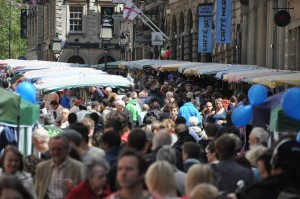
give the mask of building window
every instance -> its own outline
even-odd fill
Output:
[[[82,25],[83,17],[82,19],[83,13],[83,8],[81,7],[72,7],[74,6],[70,7],[70,31],[76,32],[77,31],[82,31]]]

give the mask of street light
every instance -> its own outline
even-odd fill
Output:
[[[59,40],[58,33],[56,33],[56,37],[51,41],[52,46],[51,44],[52,49],[51,47],[51,49],[54,54],[55,54],[56,60],[57,61],[58,61],[59,55],[60,54],[62,50],[61,45],[62,40],[60,38]]]
[[[123,32],[120,36],[120,40],[119,44],[121,48],[120,54],[121,60],[124,60],[125,58],[125,48],[127,45],[126,37]]]
[[[104,63],[105,61],[104,71],[107,71],[107,50],[108,44],[112,38],[112,28],[113,26],[108,19],[104,19],[101,29],[100,37],[102,41],[102,43],[104,47],[105,52],[105,56]]]

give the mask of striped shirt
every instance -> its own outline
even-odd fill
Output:
[[[65,162],[58,166],[56,166],[53,162],[52,165],[52,173],[51,177],[47,191],[47,193],[48,199],[63,199],[63,169],[65,166]]]

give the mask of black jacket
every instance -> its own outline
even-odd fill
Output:
[[[186,142],[196,142],[196,141],[188,132],[186,133],[182,133],[182,134],[178,136],[178,140],[174,143],[172,147],[175,149],[177,161],[176,165],[178,169],[182,170],[183,172],[184,170],[182,155],[182,147],[185,141]]]
[[[218,163],[219,164],[214,164],[213,163],[212,168],[216,174],[216,181],[217,187],[220,191],[230,193],[232,193],[236,191],[238,181],[243,180],[245,185],[245,188],[249,188],[251,186],[255,183],[255,179],[252,170],[242,166],[239,164],[233,159],[227,159],[229,160],[223,160]]]
[[[300,198],[300,181],[299,176],[297,179],[297,176],[292,174],[279,174],[281,175],[272,176],[256,184],[251,187],[246,192],[246,199],[253,199],[251,198],[260,199],[267,199],[265,198],[272,199],[277,199],[279,194],[283,192],[284,191],[291,193],[296,193],[298,197],[295,198]]]

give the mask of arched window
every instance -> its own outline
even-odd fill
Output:
[[[85,62],[82,57],[78,56],[73,56],[69,58],[67,62],[68,63],[74,63],[81,64],[85,64]]]
[[[116,61],[113,57],[109,56],[107,56],[107,63],[111,62],[115,62]],[[105,57],[104,56],[100,58],[98,62],[98,64],[102,64],[105,63]]]

